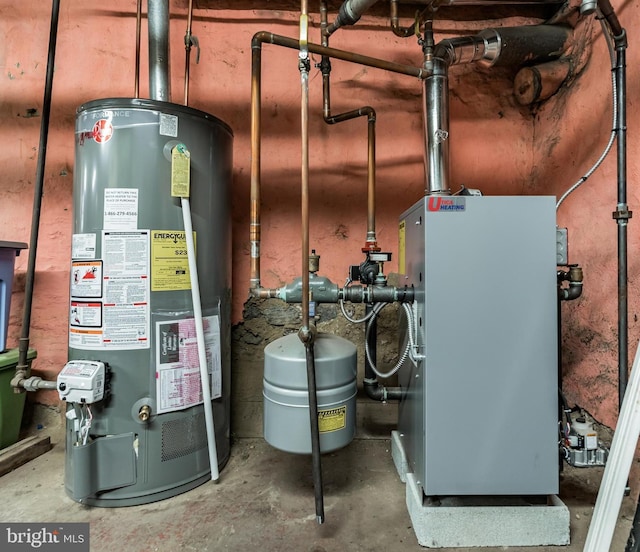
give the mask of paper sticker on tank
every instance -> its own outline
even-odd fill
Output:
[[[72,239],[72,259],[94,259],[96,255],[96,233],[83,233],[81,234],[73,234]]]
[[[93,261],[76,261],[72,262],[71,273],[71,286],[70,293],[71,297],[80,298],[100,298],[102,295],[102,286],[103,282],[102,273],[102,261],[97,260]]]
[[[177,137],[178,135],[178,118],[177,116],[161,113],[160,115],[159,134],[164,136]]]
[[[318,410],[318,424],[320,433],[327,433],[340,430],[346,428],[346,406],[342,406],[337,408],[322,410]]]
[[[160,291],[189,290],[191,289],[185,232],[178,230],[152,230],[151,235],[151,291]],[[194,245],[196,241],[196,233],[193,232]]]
[[[398,274],[406,274],[406,263],[405,259],[406,251],[406,221],[402,220],[399,224],[398,237]]]
[[[200,375],[200,366],[194,318],[186,319],[156,322],[156,388],[159,413],[170,412],[203,403]],[[205,349],[211,388],[211,398],[215,399],[222,396],[220,327],[218,315],[203,317]]]
[[[96,302],[71,301],[70,308],[70,316],[69,321],[71,326],[74,327],[101,328],[102,324],[102,302]]]
[[[138,189],[124,188],[104,188],[104,207],[103,230],[136,230],[138,227]]]

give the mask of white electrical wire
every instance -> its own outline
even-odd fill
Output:
[[[367,361],[375,374],[380,378],[388,378],[392,376],[398,371],[409,355],[413,342],[414,342],[412,334],[413,325],[412,322],[412,308],[406,303],[402,304],[407,321],[409,337],[407,344],[402,354],[393,368],[387,372],[380,372],[375,364],[372,360],[368,342],[371,327],[373,322],[379,313],[388,303],[378,303],[373,308],[372,313],[375,313],[367,326],[365,337],[365,353]]]
[[[612,129],[609,140],[603,152],[594,165],[574,184],[565,192],[557,202],[556,207],[556,212],[566,198],[578,188],[594,173],[604,160],[611,150],[617,134],[617,121],[618,117],[617,102],[617,94],[618,94],[615,76],[616,61],[615,60],[615,51],[612,38],[604,20],[599,13],[603,34],[606,40],[611,62],[612,72],[612,98],[613,102]]]
[[[343,315],[349,322],[357,324],[366,322],[371,319],[374,314],[375,306],[367,315],[360,319],[355,319],[348,315],[345,309],[344,305],[344,301],[341,299],[339,302],[341,310]]]

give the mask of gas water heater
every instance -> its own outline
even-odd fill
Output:
[[[73,211],[73,228],[69,320],[69,362],[58,379],[59,395],[67,400],[66,461],[65,489],[73,499],[96,506],[124,506],[151,502],[179,494],[208,480],[210,469],[187,254],[180,199],[171,197],[172,153],[179,143],[190,153],[191,205],[219,465],[224,465],[229,455],[230,371],[231,228],[229,190],[232,178],[232,131],[224,122],[202,111],[159,101],[136,99],[102,99],[85,104],[77,110]]]

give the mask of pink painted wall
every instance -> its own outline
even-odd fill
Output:
[[[511,90],[511,72],[458,67],[451,70],[451,130],[452,186],[478,187],[488,194],[558,194],[579,178],[599,154],[610,132],[608,62],[603,41],[598,38],[590,64],[573,86],[545,104],[536,115],[516,105]],[[75,108],[88,100],[134,95],[135,0],[115,0],[104,5],[62,2],[31,339],[38,352],[37,371],[52,378],[66,362],[68,281]],[[560,224],[570,227],[571,260],[585,266],[585,296],[565,308],[567,394],[609,426],[615,423],[616,318],[615,285],[615,226],[610,217],[615,205],[615,159],[612,155],[584,187],[567,201],[560,213]],[[196,9],[193,31],[202,45],[201,63],[192,65],[191,105],[220,117],[234,129],[233,237],[233,321],[240,322],[248,287],[249,248],[248,235],[250,149],[249,130],[251,36],[260,29],[297,37],[297,14],[288,12]],[[0,239],[28,242],[41,117],[26,117],[30,107],[41,113],[50,13],[41,1],[27,0],[0,6],[0,161]],[[398,215],[420,197],[424,188],[422,158],[421,85],[416,79],[334,61],[332,80],[333,112],[369,105],[377,110],[378,241],[383,248],[396,254]],[[299,77],[296,52],[265,45],[263,59],[263,140],[262,273],[264,286],[275,287],[300,274],[299,217],[300,146],[299,139]],[[311,245],[322,255],[321,273],[342,285],[349,264],[360,262],[366,227],[366,122],[360,119],[329,128],[321,119],[321,75],[314,67],[310,76],[311,132]],[[386,21],[365,17],[358,27],[336,33],[331,46],[407,64],[420,65],[421,53],[414,39],[401,40],[393,36]],[[185,16],[184,3],[172,3],[172,100],[182,104]],[[638,234],[633,220],[630,227],[631,354],[638,337]],[[16,346],[20,328],[27,254],[18,258],[16,287],[13,299],[9,346]],[[629,205],[637,210],[638,133],[629,132]],[[448,34],[473,34],[486,24],[436,22],[438,39]],[[629,128],[637,127],[640,116],[633,103],[638,90],[637,74],[630,70]],[[638,25],[638,13],[629,2],[620,11],[620,20],[628,29]],[[141,96],[147,96],[145,33],[143,29]],[[628,66],[637,66],[640,55],[631,35]],[[318,14],[313,14],[312,40],[319,41]],[[56,395],[43,393],[38,400],[54,404]],[[387,271],[396,270],[395,256]]]

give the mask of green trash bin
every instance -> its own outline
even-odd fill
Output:
[[[26,393],[15,393],[10,384],[11,380],[14,376],[19,357],[19,350],[16,348],[0,353],[0,450],[17,442],[19,435],[26,395]],[[36,349],[29,349],[27,356],[29,367],[32,361],[37,355]]]

